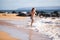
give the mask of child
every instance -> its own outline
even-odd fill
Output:
[[[33,24],[36,11],[36,9],[34,8],[32,8],[31,13],[31,26],[32,28],[32,24]]]

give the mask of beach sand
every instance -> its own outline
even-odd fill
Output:
[[[13,26],[13,24],[6,23],[3,21],[1,19],[13,20],[19,20],[20,19],[21,20],[25,18],[23,17],[15,16],[18,14],[10,14],[0,13],[0,21],[0,25],[3,25],[8,27],[9,26]],[[22,40],[19,38],[20,39],[12,37],[11,35],[6,32],[0,30],[0,40]],[[6,24],[7,24],[7,25],[6,26]]]
[[[19,40],[21,39],[14,38],[7,33],[2,31],[0,31],[0,40]]]
[[[29,40],[29,35],[32,35],[31,40],[51,40],[50,38],[48,38],[49,37],[38,32],[32,30],[32,34],[30,34],[31,32],[30,29],[28,29],[28,27],[25,27],[25,25],[24,24],[28,23],[26,22],[27,20],[26,19],[27,17],[16,16],[17,14],[6,14],[6,15],[0,14],[0,30],[1,31],[0,34],[1,36],[0,36],[0,39],[5,40],[6,37],[6,40],[7,40],[7,38],[11,39],[11,40],[18,40],[19,39],[20,40],[21,39],[21,40]],[[13,35],[14,37],[11,36],[10,35]],[[19,27],[16,26],[18,25]],[[22,27],[20,26],[23,25]],[[23,24],[21,22],[23,22]],[[22,24],[20,25],[20,24]],[[10,32],[9,32],[10,31]],[[21,32],[21,33],[20,32]],[[8,34],[9,33],[9,34]],[[16,35],[15,35],[16,34]]]
[[[27,18],[22,16],[17,16],[17,14],[10,14],[0,13],[0,19],[4,19],[13,20],[21,20]],[[4,16],[4,14],[5,14],[5,15]]]

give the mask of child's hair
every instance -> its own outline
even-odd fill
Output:
[[[36,8],[32,8],[32,10],[30,11],[32,11]]]

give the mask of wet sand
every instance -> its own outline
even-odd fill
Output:
[[[21,36],[21,35],[24,36],[25,34],[28,34],[25,36],[25,38],[24,37],[22,37],[23,39],[27,38],[27,40],[29,39],[30,30],[29,29],[27,29],[25,27],[23,28],[23,27],[20,27],[19,28],[8,23],[9,25],[7,25],[7,23],[5,22],[3,23],[3,21],[1,21],[3,24],[0,23],[0,26],[3,25],[2,27],[0,27],[0,30],[6,31],[5,30],[7,31],[10,30],[13,31],[14,29],[17,29],[20,33],[22,30],[23,34],[20,34],[18,33],[19,36]],[[32,37],[31,37],[32,40],[51,40],[48,38],[48,36],[44,35],[34,31],[32,31]],[[14,32],[12,32],[12,34],[9,34],[12,35]],[[7,29],[4,28],[8,27]],[[10,32],[7,32],[7,33],[10,33]],[[13,30],[11,30],[13,28]],[[11,29],[8,29],[11,28]],[[5,26],[7,26],[5,27]],[[11,25],[11,26],[10,25]],[[4,26],[4,27],[3,26]],[[3,30],[4,29],[4,30]],[[24,35],[23,35],[24,34]],[[19,38],[18,39],[19,39]]]

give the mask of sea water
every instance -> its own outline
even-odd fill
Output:
[[[42,19],[37,20],[34,22],[32,27],[33,27],[39,31],[37,32],[40,32],[41,33],[49,36],[49,38],[54,38],[51,40],[60,40],[60,18],[54,18],[56,19],[48,18],[40,18]]]

